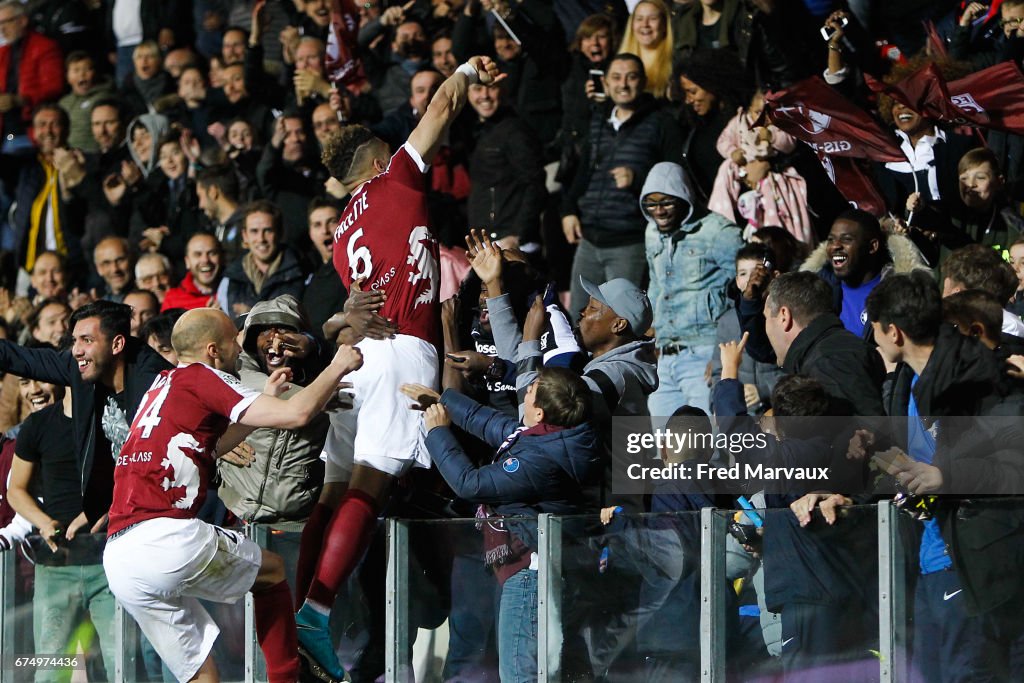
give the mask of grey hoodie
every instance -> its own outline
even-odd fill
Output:
[[[133,160],[146,178],[157,166],[159,155],[159,141],[168,132],[170,125],[169,119],[163,115],[149,113],[138,116],[130,122],[127,130],[126,143]],[[140,159],[131,143],[135,129],[140,126],[148,130],[151,136],[151,147],[149,159]]]
[[[725,285],[735,274],[735,255],[743,245],[741,230],[728,219],[694,204],[689,182],[681,165],[670,162],[660,162],[652,168],[644,184],[640,200],[654,192],[680,198],[684,202],[680,227],[671,231],[661,233],[652,217],[644,210],[648,223],[645,236],[645,250],[650,273],[648,293],[654,312],[654,324],[659,348],[671,343],[679,343],[691,346],[713,345],[716,337],[717,321],[726,308]]]

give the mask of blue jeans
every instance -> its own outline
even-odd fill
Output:
[[[652,419],[652,427],[656,429],[664,426],[667,417],[671,416],[675,410],[684,405],[694,406],[709,413],[709,404],[710,390],[703,379],[707,364],[716,350],[713,344],[688,346],[672,355],[661,354],[658,361],[659,388],[648,399],[648,406]]]
[[[498,636],[499,670],[501,683],[528,683],[537,680],[537,635],[538,571],[523,568],[502,585],[498,618]]]

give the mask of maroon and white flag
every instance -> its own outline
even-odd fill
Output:
[[[886,209],[884,200],[870,177],[861,167],[862,160],[867,159],[883,162],[907,160],[893,136],[865,111],[844,97],[816,76],[796,84],[789,89],[765,95],[765,110],[768,117],[775,126],[801,140],[814,149],[828,176],[843,196],[853,205],[877,216],[883,215]]]
[[[328,80],[337,87],[357,90],[362,86],[366,79],[362,64],[357,55],[357,38],[359,23],[359,13],[353,0],[331,0],[330,7],[331,20],[326,50],[325,68]]]
[[[967,125],[1016,133],[1024,133],[1024,75],[1012,60],[995,65],[954,81],[946,81],[935,64],[929,64],[906,78],[894,84],[884,84],[865,74],[865,82],[874,91],[886,94],[923,116],[954,125]]]
[[[864,110],[848,100],[818,77],[812,77],[784,90],[770,93],[765,96],[765,112],[774,125],[806,143],[818,152],[830,156],[840,156],[870,159],[885,162],[906,160],[892,134],[884,128]]]

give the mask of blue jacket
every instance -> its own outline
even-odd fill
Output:
[[[543,435],[521,435],[502,453],[498,462],[478,467],[472,463],[450,429],[443,427],[432,429],[427,435],[426,444],[433,461],[456,496],[470,502],[488,504],[502,515],[535,517],[541,513],[572,514],[582,511],[582,485],[596,474],[598,466],[597,436],[589,423]],[[521,426],[519,422],[503,413],[484,406],[453,390],[446,390],[441,399],[454,424],[497,449]]]
[[[655,330],[659,347],[669,343],[683,343],[689,345],[712,345],[716,340],[717,322],[727,307],[725,285],[735,277],[735,255],[743,245],[741,233],[736,225],[720,215],[695,206],[682,167],[672,162],[662,162],[651,168],[639,197],[657,192],[683,199],[681,226],[672,232],[661,232],[646,211],[641,209],[648,220],[645,237],[646,256],[650,271],[649,297],[653,306]]]

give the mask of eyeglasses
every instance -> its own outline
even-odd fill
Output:
[[[641,205],[643,209],[650,211],[659,208],[671,209],[678,204],[678,199],[666,199],[659,201],[644,201]]]
[[[1024,23],[1024,18],[1010,18],[1008,19],[1000,19],[999,23],[1001,27],[1007,27],[1007,26],[1015,28],[1021,26],[1022,23]]]

